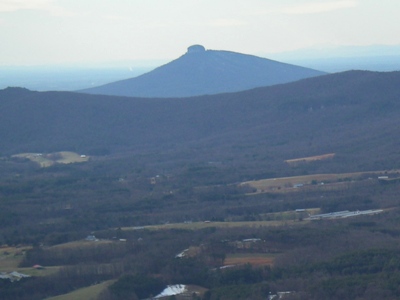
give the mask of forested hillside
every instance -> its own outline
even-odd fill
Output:
[[[343,159],[347,163],[333,168],[343,171],[364,170],[389,167],[397,164],[397,146],[399,103],[400,90],[399,86],[400,72],[384,73],[353,71],[304,80],[289,84],[257,89],[239,93],[181,99],[147,99],[100,96],[61,92],[33,92],[26,90],[10,88],[0,92],[1,117],[0,122],[1,152],[8,155],[23,152],[50,152],[67,150],[92,155],[99,155],[131,152],[137,154],[152,154],[196,161],[215,161],[224,162],[234,158],[238,163],[243,162],[249,165],[263,163],[269,156],[268,165],[288,159],[337,152],[337,159]]]
[[[400,72],[384,73],[352,71],[236,93],[187,98],[152,99],[103,96],[61,92],[35,92],[19,88],[8,88],[0,92],[0,299],[37,300],[64,294],[65,299],[90,298],[101,300],[146,299],[159,295],[159,299],[197,299],[212,300],[253,299],[358,299],[399,299],[400,269],[400,213],[398,197],[400,190],[399,145],[400,111]],[[181,294],[162,296],[160,292],[179,285]]]

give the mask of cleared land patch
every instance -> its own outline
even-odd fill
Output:
[[[307,157],[292,159],[286,160],[284,161],[290,165],[296,165],[300,163],[306,163],[319,160],[324,160],[333,158],[335,155],[335,153],[331,153],[322,155]]]
[[[92,247],[93,245],[108,244],[113,243],[112,241],[108,240],[98,240],[94,241],[84,240],[78,240],[80,241],[76,241],[60,244],[59,244],[49,247],[52,249],[67,249],[71,248],[71,249],[75,248],[88,247]]]
[[[63,164],[78,163],[87,162],[89,159],[89,157],[85,155],[81,155],[74,152],[64,151],[59,152],[51,153],[48,154],[38,153],[24,153],[12,155],[13,158],[17,158],[28,159],[33,162],[37,163],[41,168],[49,167],[55,164]]]
[[[224,261],[224,265],[226,266],[235,265],[247,264],[248,263],[252,265],[260,266],[261,265],[268,265],[272,266],[275,258],[275,255],[271,254],[261,253],[236,253],[234,254],[228,254]]]
[[[1,248],[0,249],[0,272],[5,272],[17,270],[19,265],[21,262],[24,256],[24,252],[32,247],[15,248],[17,247],[3,247]]]
[[[61,267],[47,267],[43,269],[36,269],[32,267],[18,267],[22,261],[27,250],[31,249],[31,247],[19,247],[21,248],[13,247],[2,247],[0,250],[0,272],[9,272],[16,271],[27,275],[34,276],[45,276],[53,274],[57,272]]]
[[[390,171],[381,171],[359,172],[350,173],[332,174],[317,174],[300,176],[265,179],[253,181],[242,182],[240,185],[248,185],[253,188],[257,189],[256,193],[273,192],[279,192],[296,191],[300,188],[307,187],[322,187],[329,189],[333,189],[336,187],[340,188],[341,184],[354,180],[358,180],[364,176],[369,175],[374,176],[377,180],[377,176],[395,174],[399,172],[399,170],[394,170]]]
[[[121,229],[126,230],[138,230],[147,229],[152,230],[175,229],[180,229],[195,230],[212,227],[223,228],[249,227],[274,227],[286,225],[302,224],[304,223],[289,220],[287,221],[254,221],[232,222],[203,222],[181,223],[174,223],[159,225],[153,225],[137,227],[125,227]]]
[[[79,289],[74,291],[67,294],[57,296],[49,298],[46,298],[46,300],[74,300],[78,299],[93,300],[97,299],[101,292],[102,292],[116,280],[110,280],[108,281],[102,282],[102,283]]]

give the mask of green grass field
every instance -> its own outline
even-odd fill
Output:
[[[0,272],[4,272],[17,271],[18,267],[23,258],[24,252],[29,249],[31,248],[29,247],[23,247],[19,248],[13,247],[4,247],[0,248]]]
[[[290,221],[252,221],[230,222],[211,222],[207,221],[203,222],[181,223],[174,223],[159,225],[152,225],[148,226],[140,227],[140,229],[154,230],[175,229],[179,229],[196,230],[200,229],[213,227],[224,228],[247,227],[274,227],[278,226],[287,225],[299,224],[302,222],[288,220]],[[139,230],[138,228],[132,227],[124,227],[123,230]]]
[[[46,298],[46,300],[75,300],[80,299],[89,300],[93,300],[97,299],[97,298],[103,290],[104,290],[114,282],[114,280],[110,280],[99,284],[88,287],[82,288],[67,294],[57,296],[49,298]]]
[[[53,274],[57,272],[61,268],[57,266],[51,267],[47,267],[40,270],[29,267],[20,268],[19,265],[23,259],[24,255],[24,251],[30,249],[30,247],[24,247],[20,248],[12,247],[4,247],[0,249],[0,272],[9,272],[16,271],[27,275],[36,276],[45,276]]]
[[[93,245],[108,244],[113,242],[109,240],[108,240],[86,241],[88,240],[77,240],[79,241],[74,241],[66,243],[54,245],[50,247],[54,249],[61,248],[68,248],[87,247],[92,247]]]

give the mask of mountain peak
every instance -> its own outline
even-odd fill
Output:
[[[258,87],[280,84],[325,74],[319,71],[279,62],[256,56],[221,50],[206,50],[204,46],[196,44],[188,47],[186,54],[148,73],[132,78],[111,83],[98,87],[82,90],[80,92],[95,94],[141,97],[185,97],[241,91]]]

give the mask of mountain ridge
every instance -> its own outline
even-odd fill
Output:
[[[254,163],[266,155],[276,162],[282,162],[286,159],[331,153],[337,153],[335,160],[345,159],[347,163],[331,166],[342,171],[350,170],[383,169],[396,165],[398,144],[397,139],[400,126],[400,72],[383,73],[379,72],[351,71],[305,79],[291,83],[233,93],[185,98],[136,98],[83,94],[68,92],[31,92],[24,89],[6,89],[0,91],[0,137],[2,141],[0,152],[7,155],[25,152],[39,152],[73,151],[90,155],[126,153],[165,155],[171,155],[171,161],[184,157],[189,160],[221,161],[234,158],[240,160],[253,157]]]

